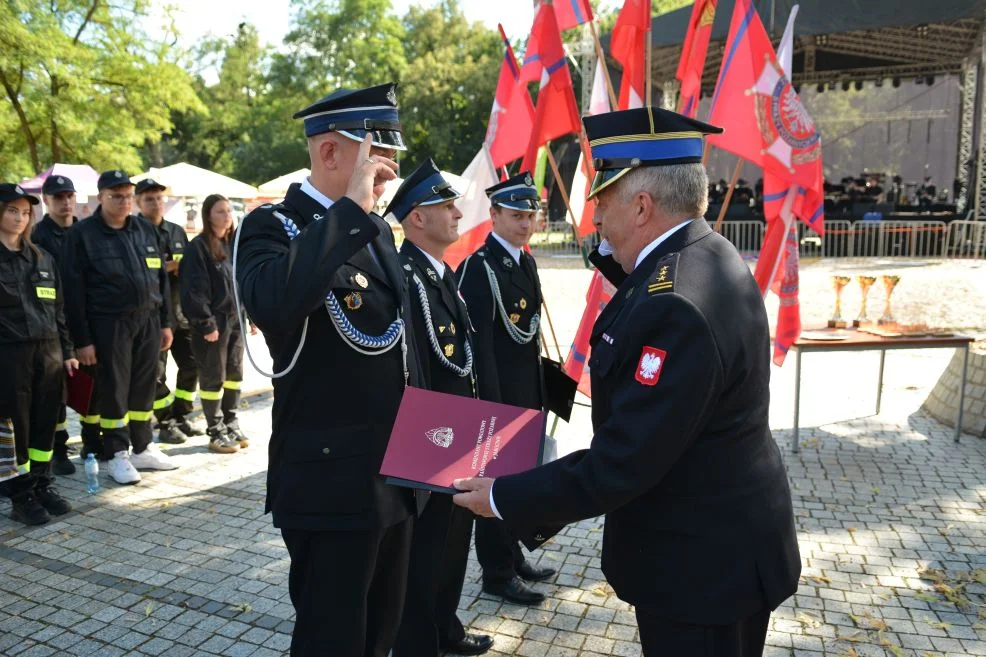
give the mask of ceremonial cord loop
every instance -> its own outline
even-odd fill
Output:
[[[506,330],[509,336],[517,343],[523,345],[528,344],[537,337],[539,329],[540,319],[539,313],[535,313],[532,317],[530,322],[528,331],[524,331],[511,322],[508,314],[504,306],[500,288],[495,274],[489,264],[489,263],[483,260],[492,293]]]
[[[413,280],[416,285],[431,348],[433,352],[442,364],[458,377],[463,378],[472,374],[473,360],[473,355],[469,340],[465,338],[464,347],[466,357],[464,367],[459,366],[448,360],[440,346],[434,330],[430,306],[424,285],[418,276],[414,273]]]

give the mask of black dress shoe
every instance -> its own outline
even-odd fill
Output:
[[[529,605],[538,604],[544,600],[545,595],[533,589],[517,576],[514,577],[504,582],[484,583],[482,589],[484,592],[500,596],[511,602],[518,604]]]
[[[529,581],[543,581],[548,579],[556,573],[555,569],[547,567],[538,567],[525,560],[516,570],[518,575],[522,578]]]
[[[494,642],[492,637],[485,635],[467,633],[461,640],[445,647],[444,651],[459,655],[480,655],[486,652],[493,646]]]

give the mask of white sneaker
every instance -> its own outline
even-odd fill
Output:
[[[131,463],[139,470],[172,470],[178,468],[167,455],[160,451],[159,447],[155,444],[151,442],[143,452],[139,453],[133,453],[130,458]]]
[[[113,457],[108,463],[108,467],[109,473],[112,479],[119,484],[134,484],[141,481],[141,476],[131,463],[129,452],[125,450],[116,452]]]

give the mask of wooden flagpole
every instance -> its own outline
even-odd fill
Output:
[[[560,349],[560,346],[555,332],[546,300],[542,297],[542,304],[549,329],[556,346],[556,350],[560,363],[564,362]],[[541,335],[546,356],[547,354],[550,358],[550,351],[543,333]]]
[[[737,182],[743,165],[743,159],[738,157],[736,165],[722,206],[715,224],[715,231],[721,234],[721,227]]]
[[[646,34],[646,55],[645,59],[646,73],[646,104],[648,107],[652,106],[653,81],[652,60],[652,31],[650,27],[650,22]]]
[[[616,111],[618,104],[618,99],[616,95],[606,63],[605,54],[600,41],[594,21],[589,21],[591,32],[594,42],[597,57],[601,64],[605,83],[611,106],[611,111]]]
[[[557,186],[561,194],[571,221],[573,235],[580,250],[582,249],[582,240],[578,231],[578,221],[574,214],[570,204],[570,196],[561,177],[557,163],[551,151],[549,142],[546,146],[548,160]]]

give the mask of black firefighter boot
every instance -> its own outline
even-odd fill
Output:
[[[71,504],[54,489],[55,479],[51,475],[46,464],[32,461],[31,476],[34,481],[34,494],[37,500],[48,513],[53,516],[58,516],[66,514],[72,510]]]
[[[36,497],[34,490],[35,479],[29,474],[24,474],[5,482],[4,490],[9,496],[12,504],[11,519],[29,526],[46,524],[51,518],[48,512]]]
[[[249,440],[246,435],[242,432],[238,424],[237,413],[241,397],[240,390],[225,389],[222,401],[223,420],[228,436],[238,444],[239,448],[245,448],[249,446]]]
[[[227,432],[226,428],[221,419],[220,400],[202,399],[203,412],[207,422],[207,428],[206,433],[209,439],[209,449],[214,452],[223,454],[236,453],[239,448],[235,440]]]
[[[159,425],[158,442],[169,444],[180,444],[185,443],[188,438],[178,426],[175,420],[169,417],[160,421]]]
[[[69,458],[67,445],[61,439],[59,434],[65,432],[56,432],[51,465],[51,469],[54,474],[62,476],[70,475],[76,473],[76,467]],[[67,440],[67,432],[65,437]]]

